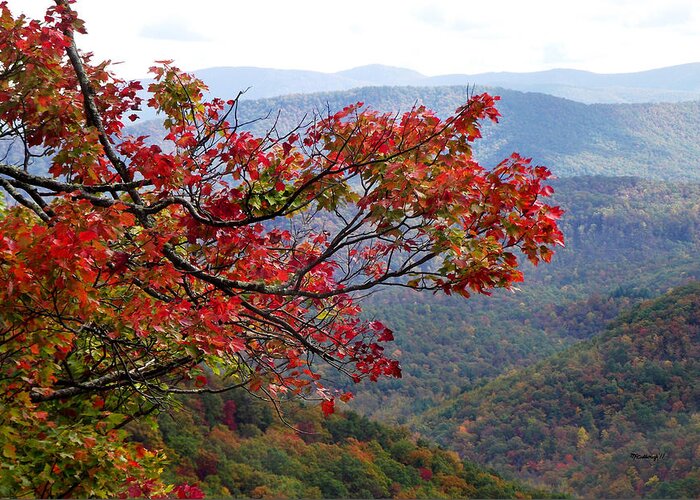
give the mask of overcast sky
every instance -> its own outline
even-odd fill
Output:
[[[573,68],[601,72],[627,72],[700,61],[700,0],[360,0],[346,1],[320,0],[121,0],[115,2],[100,0],[78,0],[76,6],[90,33],[77,41],[81,49],[94,52],[98,58],[124,62],[113,69],[126,78],[142,77],[155,59],[174,59],[181,69],[192,70],[215,66],[252,66],[332,72],[372,63],[410,68],[427,75],[497,71],[532,71],[556,68]],[[11,9],[40,17],[49,0],[9,0]]]

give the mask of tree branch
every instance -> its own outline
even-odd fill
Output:
[[[67,398],[82,394],[101,391],[108,390],[133,384],[133,380],[144,382],[170,373],[174,370],[181,367],[196,362],[192,356],[185,356],[162,365],[150,367],[155,361],[155,359],[143,366],[129,371],[122,372],[122,371],[110,373],[101,377],[63,389],[56,390],[48,394],[42,394],[39,388],[34,388],[31,394],[31,400],[36,403]]]

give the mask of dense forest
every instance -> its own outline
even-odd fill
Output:
[[[468,391],[440,409],[430,412],[424,421],[425,430],[465,455],[524,478],[536,479],[580,495],[598,497],[628,497],[645,496],[667,498],[700,496],[700,421],[698,417],[700,394],[697,382],[700,378],[700,286],[697,282],[640,305],[616,320],[605,333],[525,369],[504,375],[477,389]]]
[[[140,425],[130,426],[131,437],[149,447],[163,447],[173,463],[166,474],[187,481],[213,496],[319,498],[465,498],[546,498],[555,490],[575,495],[623,498],[641,496],[656,498],[695,497],[700,493],[698,400],[700,321],[700,283],[691,283],[651,301],[645,301],[613,320],[605,332],[526,368],[510,372],[462,394],[412,421],[422,435],[437,438],[446,448],[439,448],[404,428],[387,426],[350,412],[323,417],[316,407],[291,402],[283,407],[284,421],[271,408],[240,391],[181,400],[181,410],[161,415],[157,428]],[[539,489],[505,479],[494,471],[537,485]],[[483,463],[494,469],[484,470],[475,463]]]
[[[566,211],[562,224],[567,246],[559,250],[548,266],[525,266],[525,281],[518,285],[519,291],[497,293],[490,297],[473,297],[468,300],[393,290],[375,294],[365,309],[368,314],[389,324],[398,332],[396,346],[404,373],[403,379],[358,387],[354,408],[389,421],[408,422],[413,414],[514,368],[530,364],[604,330],[606,323],[631,306],[694,278],[700,278],[698,227],[700,220],[700,186],[657,182],[632,178],[587,177],[560,179],[555,184],[555,199]]]
[[[518,292],[465,300],[395,291],[374,294],[366,309],[368,315],[386,322],[398,332],[396,349],[405,374],[402,380],[352,386],[357,396],[348,406],[386,421],[404,422],[426,437],[439,439],[447,449],[456,449],[462,456],[523,480],[539,482],[544,490],[536,491],[503,481],[421,441],[417,445],[405,429],[390,429],[352,413],[324,419],[317,408],[294,407],[286,414],[295,427],[316,435],[299,434],[284,426],[269,407],[252,404],[242,392],[187,401],[188,411],[160,418],[160,434],[141,429],[134,435],[148,443],[164,443],[177,466],[170,472],[200,483],[208,493],[248,496],[393,496],[402,497],[479,496],[542,495],[551,490],[598,496],[695,496],[698,490],[696,463],[698,423],[693,417],[699,396],[690,383],[698,378],[697,366],[690,361],[697,355],[696,320],[700,287],[694,285],[664,296],[671,288],[700,277],[700,265],[697,261],[700,186],[624,178],[585,177],[556,180],[556,201],[568,211],[563,226],[568,242],[548,267],[529,267]],[[396,442],[408,442],[428,456],[451,457],[448,470],[424,466],[446,460],[409,461],[396,454]],[[664,459],[632,460],[631,454],[664,454]],[[644,300],[663,294],[662,299],[650,304]],[[355,471],[342,477],[341,470]],[[347,429],[338,435],[338,425]]]
[[[150,448],[164,449],[171,462],[165,476],[175,482],[195,483],[207,496],[255,498],[549,498],[563,496],[515,482],[505,480],[496,473],[460,459],[456,453],[413,437],[406,429],[386,426],[353,413],[339,413],[324,418],[315,405],[305,406],[297,402],[289,402],[283,406],[284,420],[269,405],[263,404],[242,391],[180,399],[179,410],[160,415],[157,427],[135,424],[130,426],[131,438]]]
[[[501,124],[484,128],[484,140],[475,148],[478,157],[494,163],[515,149],[553,167],[561,179],[554,181],[554,201],[566,211],[561,225],[566,237],[566,248],[558,250],[551,265],[536,267],[524,263],[525,281],[515,291],[468,299],[418,294],[405,290],[387,290],[373,294],[364,307],[367,318],[382,320],[398,333],[392,354],[402,362],[403,379],[356,386],[342,379],[335,380],[357,394],[349,408],[381,421],[401,423],[480,463],[487,455],[487,464],[509,475],[573,494],[612,496],[692,496],[697,494],[692,443],[656,469],[646,467],[648,460],[629,461],[629,454],[661,449],[653,443],[675,443],[679,435],[697,436],[699,430],[670,411],[674,404],[654,408],[656,434],[644,435],[648,429],[635,430],[628,413],[638,410],[645,415],[651,411],[638,406],[658,388],[620,404],[627,409],[613,423],[599,422],[593,409],[574,422],[543,424],[542,410],[525,418],[524,429],[539,422],[528,441],[515,430],[501,429],[511,414],[500,410],[498,404],[530,393],[522,383],[515,383],[522,369],[562,352],[559,361],[587,346],[626,310],[700,277],[700,264],[696,257],[700,248],[700,186],[687,181],[697,181],[700,135],[697,104],[586,105],[540,94],[529,94],[499,89]],[[275,119],[282,130],[296,124],[309,109],[333,109],[348,102],[362,101],[381,109],[407,109],[419,102],[447,114],[470,90],[464,87],[421,89],[407,88],[376,88],[240,102],[241,120],[284,110],[250,126],[261,130]],[[460,430],[468,412],[478,412],[479,429],[486,429],[476,438]],[[560,363],[542,369],[563,377],[580,372]],[[559,392],[542,402],[556,409]],[[531,442],[540,430],[548,437],[544,444]],[[623,447],[627,456],[610,454],[615,446]],[[500,398],[495,392],[507,388],[516,391]],[[564,383],[572,392],[589,390]],[[653,369],[668,371],[666,363]],[[599,172],[607,176],[579,176]],[[430,409],[441,407],[440,417]],[[591,443],[585,450],[577,445]]]

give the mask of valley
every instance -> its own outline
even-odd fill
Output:
[[[561,225],[567,241],[548,266],[523,263],[525,278],[515,292],[498,291],[489,297],[475,296],[467,299],[416,293],[404,289],[379,291],[364,303],[365,317],[382,321],[397,333],[391,354],[401,361],[404,378],[357,386],[340,377],[331,382],[356,394],[346,408],[391,425],[401,425],[507,477],[576,496],[693,496],[700,492],[697,464],[697,395],[688,384],[698,375],[689,355],[698,346],[691,316],[669,325],[658,317],[650,340],[619,334],[640,328],[637,316],[655,307],[655,297],[671,311],[678,307],[692,315],[697,306],[695,280],[700,280],[700,130],[700,102],[635,104],[584,104],[544,94],[498,89],[486,89],[501,96],[499,124],[487,125],[473,152],[482,163],[494,165],[515,150],[551,168],[559,178],[551,183],[556,193],[551,201],[566,210]],[[338,109],[357,100],[379,110],[405,110],[421,103],[441,114],[449,113],[475,89],[463,87],[376,87],[351,90],[240,101],[237,113],[249,129],[259,134],[275,123],[280,134],[311,118],[308,110]],[[677,332],[686,340],[676,358],[653,358],[658,349],[650,344]],[[629,461],[635,450],[665,452],[666,462]],[[631,350],[617,361],[613,372],[606,353]],[[623,380],[647,380],[640,385],[620,386]],[[623,399],[608,391],[614,384]]]

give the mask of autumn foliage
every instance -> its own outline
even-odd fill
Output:
[[[243,387],[273,400],[293,395],[318,397],[325,413],[333,412],[336,394],[323,380],[331,372],[342,372],[356,381],[401,375],[398,363],[385,355],[384,344],[394,338],[387,326],[360,318],[362,293],[379,286],[398,286],[470,296],[521,281],[519,254],[535,263],[549,260],[562,237],[555,222],[561,211],[540,201],[552,192],[544,183],[550,171],[514,154],[492,169],[482,168],[471,155],[471,143],[480,137],[479,120],[498,120],[494,97],[478,94],[444,120],[419,105],[402,115],[380,114],[356,103],[334,114],[316,116],[292,131],[270,130],[265,136],[254,136],[238,121],[236,100],[205,99],[206,85],[166,62],[155,67],[146,102],[139,97],[140,83],[122,81],[76,48],[72,34],[84,28],[67,1],[58,0],[41,21],[14,17],[4,3],[0,4],[0,139],[5,152],[0,164],[0,184],[11,201],[0,220],[0,442],[3,458],[0,474],[0,496],[161,495],[170,491],[158,481],[158,452],[124,441],[123,426],[130,420],[162,409],[173,392],[207,392],[207,372],[223,376],[231,387]],[[155,109],[163,122],[163,137],[133,136],[125,125],[145,106]],[[181,485],[178,495],[197,494],[197,490]]]

